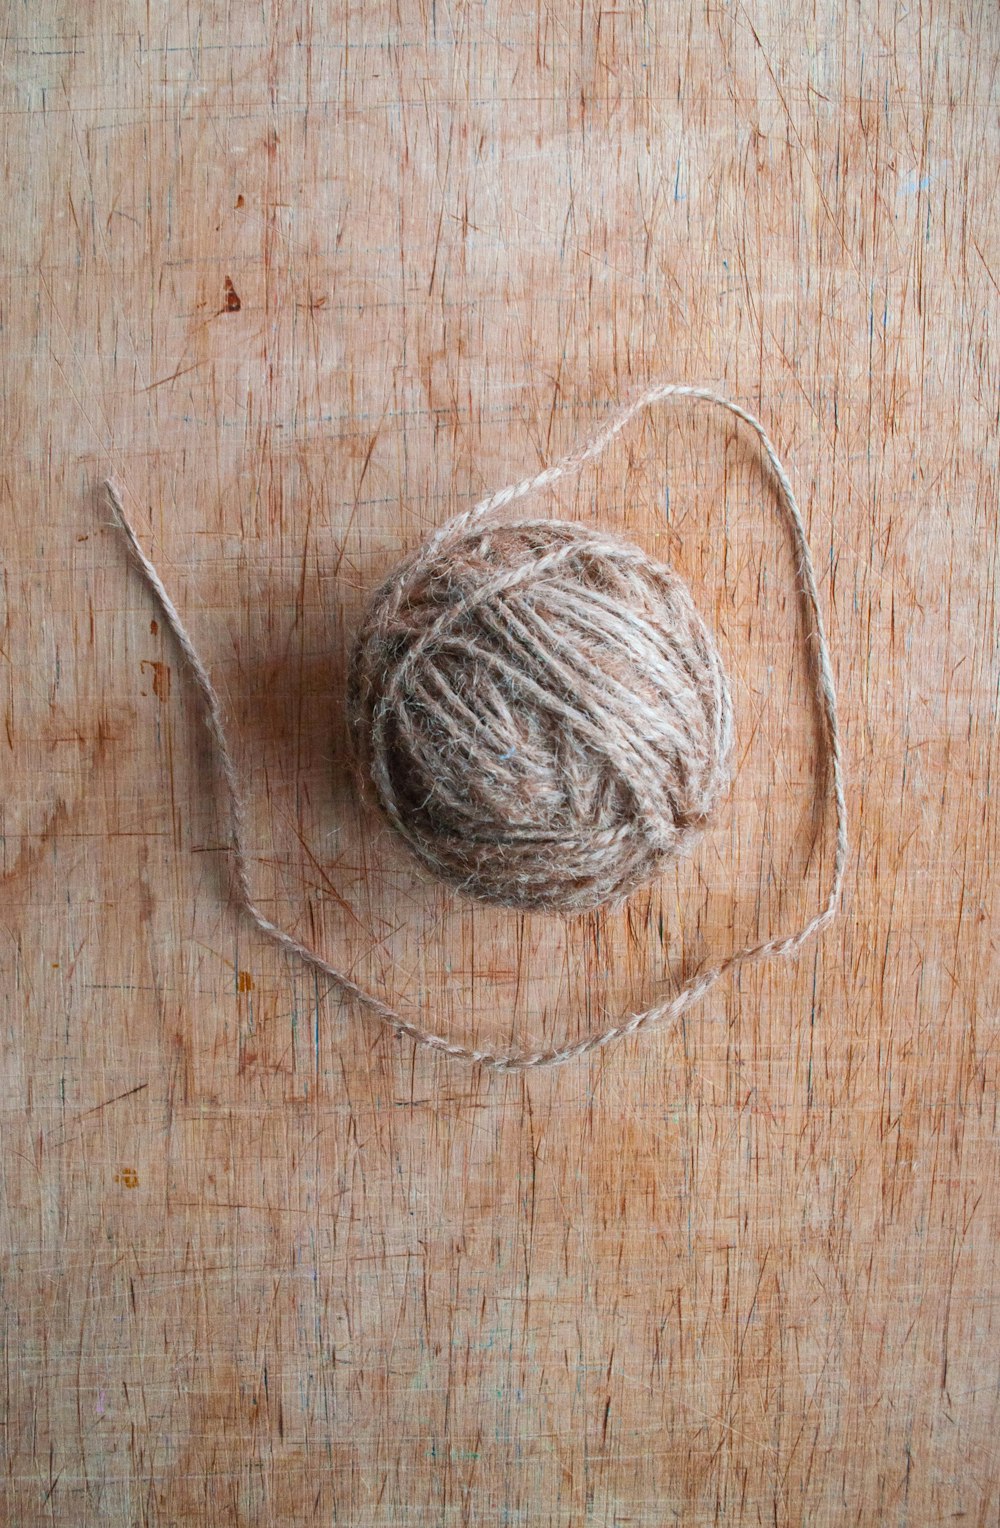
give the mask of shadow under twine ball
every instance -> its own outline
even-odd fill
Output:
[[[728,683],[716,645],[680,576],[622,538],[563,521],[536,520],[511,524],[473,522],[434,538],[401,563],[368,604],[351,656],[348,707],[355,752],[383,813],[427,868],[461,891],[493,904],[568,913],[619,901],[657,876],[693,843],[729,786],[733,717]]]

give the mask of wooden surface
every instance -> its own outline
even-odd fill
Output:
[[[0,598],[4,1520],[13,1524],[687,1525],[996,1523],[998,1494],[997,821],[998,13],[980,0],[594,5],[37,4],[3,8],[2,571]],[[406,1008],[466,1036],[553,1039],[643,1003],[749,934],[793,927],[816,904],[831,844],[815,817],[814,740],[787,553],[754,449],[704,410],[663,409],[546,507],[624,530],[682,570],[723,645],[737,707],[739,776],[728,808],[689,864],[620,914],[563,922],[472,908],[427,882],[356,799],[341,712],[344,656],[367,590],[449,512],[570,447],[622,399],[655,377],[713,383],[761,414],[788,459],[808,516],[840,690],[850,779],[852,865],[843,919],[816,948],[717,991],[680,1027],[530,1080],[489,1078],[430,1059],[374,1027],[245,929],[224,906],[222,840],[188,687],[100,502],[99,481],[112,470],[224,695],[247,790],[256,882],[272,915]]]

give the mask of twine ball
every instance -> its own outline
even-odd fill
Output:
[[[628,541],[589,527],[553,520],[498,524],[464,519],[411,554],[373,595],[353,644],[347,708],[356,755],[384,815],[428,869],[465,894],[508,907],[571,913],[618,902],[656,877],[694,842],[730,784],[732,704],[720,654],[681,577]]]

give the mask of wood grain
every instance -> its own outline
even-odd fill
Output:
[[[998,15],[978,0],[696,4],[173,4],[7,5],[2,44],[3,579],[0,583],[0,907],[3,1164],[4,1505],[11,1524],[694,1525],[998,1522],[997,1071],[998,323]],[[493,1080],[426,1057],[377,1030],[244,929],[225,908],[223,844],[189,692],[97,491],[112,470],[225,697],[249,796],[255,875],[268,910],[401,1005],[466,1037],[555,1038],[644,1001],[753,932],[792,926],[815,905],[831,846],[815,814],[814,743],[786,549],[755,451],[704,413],[670,408],[640,426],[549,506],[627,532],[681,569],[722,642],[737,705],[739,776],[726,814],[689,863],[619,915],[560,922],[469,907],[426,881],[355,797],[341,712],[345,653],[365,597],[395,558],[453,510],[570,447],[620,400],[659,376],[717,385],[761,414],[792,466],[822,582],[846,731],[853,853],[844,919],[795,965],[751,972],[666,1032],[547,1076]]]

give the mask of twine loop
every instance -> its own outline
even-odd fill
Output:
[[[712,389],[663,382],[646,390],[575,453],[497,492],[445,524],[375,594],[354,644],[348,706],[358,754],[370,770],[380,807],[430,868],[467,892],[509,905],[570,912],[622,898],[689,846],[727,786],[732,728],[729,690],[718,652],[681,579],[636,548],[604,533],[551,520],[508,523],[498,517],[509,505],[558,481],[601,453],[636,415],[657,402],[678,399],[714,405],[751,428],[768,462],[793,548],[822,743],[821,777],[834,807],[835,838],[826,896],[816,913],[797,929],[738,949],[717,964],[688,976],[672,995],[571,1042],[535,1049],[474,1048],[404,1016],[268,919],[256,904],[249,873],[240,785],[213,683],[153,563],[143,550],[112,480],[104,485],[117,522],[176,643],[196,688],[218,778],[228,802],[233,901],[263,935],[324,976],[364,1011],[421,1046],[494,1071],[521,1072],[563,1064],[653,1025],[675,1022],[727,973],[767,959],[790,957],[833,920],[839,904],[847,858],[847,818],[834,680],[804,523],[786,472],[759,419]]]

